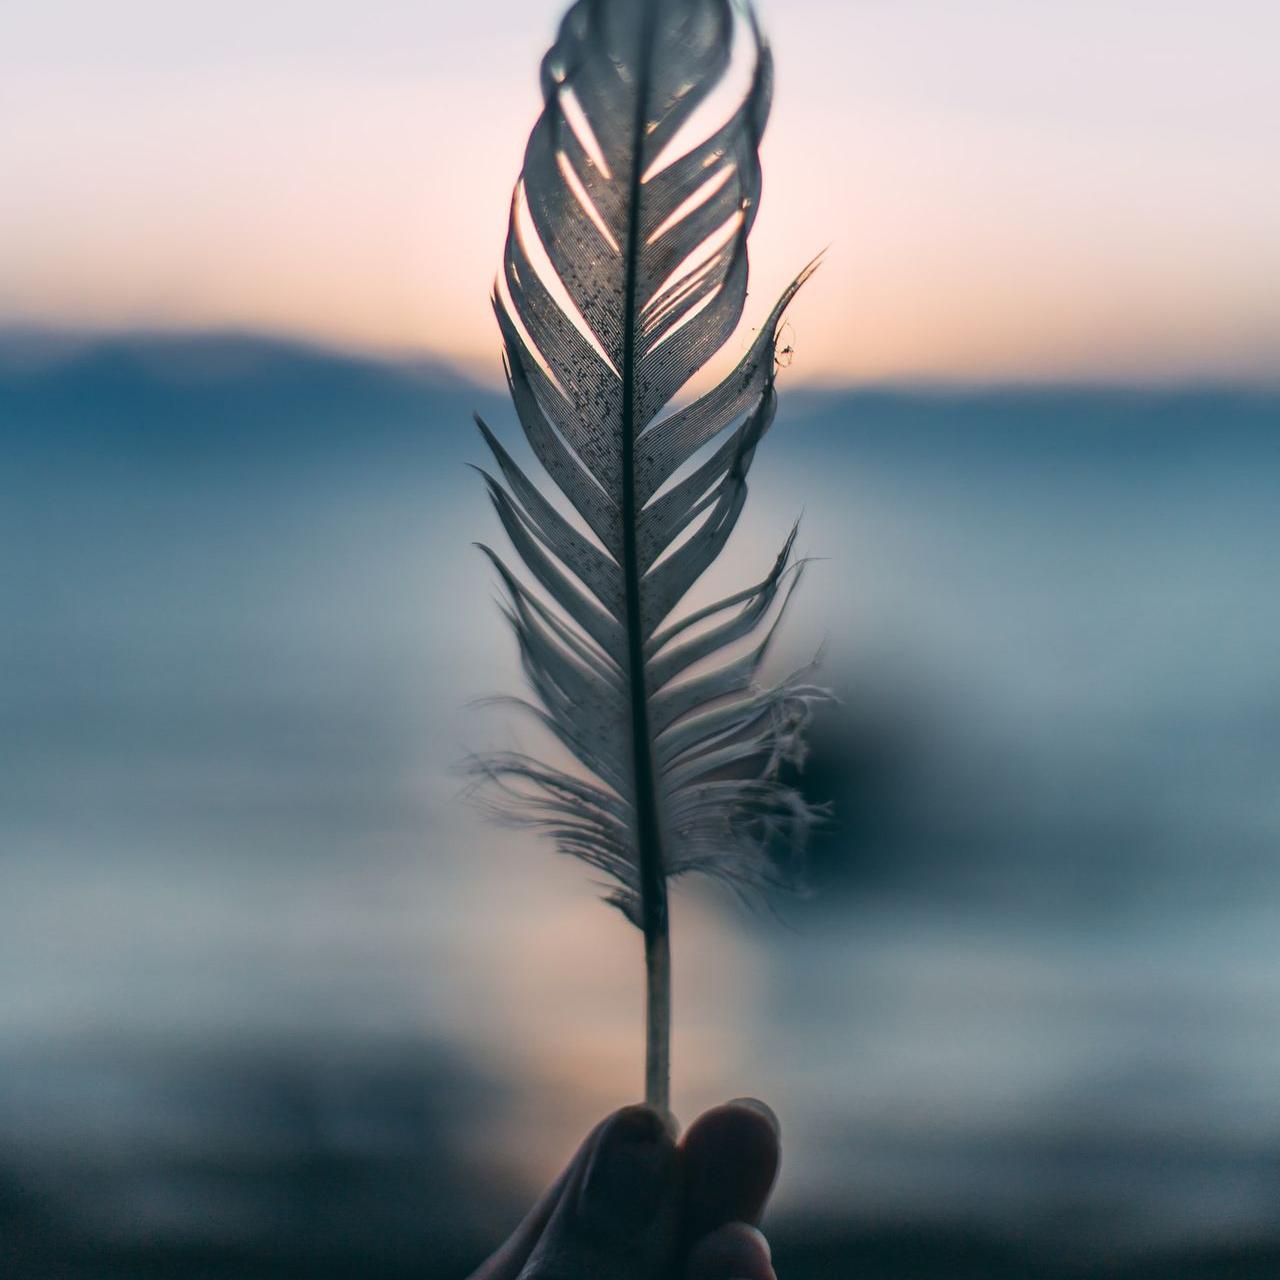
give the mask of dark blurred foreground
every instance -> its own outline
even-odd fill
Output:
[[[21,1068],[7,1063],[7,1100],[58,1103],[60,1143],[36,1153],[10,1130],[8,1162],[0,1173],[0,1272],[9,1280],[264,1280],[277,1277],[461,1280],[520,1217],[534,1191],[511,1176],[501,1150],[477,1150],[468,1122],[501,1114],[503,1094],[455,1061],[402,1047],[381,1059],[367,1049],[342,1052],[319,1044],[294,1059],[203,1057],[160,1062],[134,1049],[23,1088]],[[1280,1274],[1280,1236],[1187,1248],[1129,1249],[1116,1254],[1074,1247],[1072,1209],[1064,1205],[1060,1221],[1013,1236],[962,1219],[830,1217],[775,1216],[767,1225],[782,1280],[1077,1280],[1261,1280]],[[148,1097],[151,1134],[104,1133],[105,1100],[122,1090]],[[1177,1160],[1174,1149],[1151,1157]]]

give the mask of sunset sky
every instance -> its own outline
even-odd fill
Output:
[[[765,196],[753,243],[753,311],[816,251],[829,244],[829,261],[792,311],[797,375],[820,379],[1275,379],[1280,369],[1280,171],[1275,159],[1280,13],[1272,0],[1037,0],[760,0],[778,60],[778,95],[765,147]],[[0,323],[82,328],[243,327],[378,351],[435,353],[492,377],[498,348],[486,294],[499,259],[510,189],[537,106],[536,68],[562,6],[560,0],[116,0],[43,0],[0,10]]]

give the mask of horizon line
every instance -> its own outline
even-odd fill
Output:
[[[492,360],[466,359],[413,344],[347,342],[292,330],[231,324],[181,325],[134,323],[97,325],[71,325],[0,318],[0,374],[25,367],[33,371],[69,362],[85,350],[109,345],[156,344],[240,343],[287,349],[300,354],[409,372],[429,370],[483,392],[505,392],[505,381],[500,372],[500,344],[495,343]],[[925,373],[841,378],[826,374],[810,376],[784,368],[779,382],[791,384],[791,391],[828,394],[904,390],[920,394],[961,394],[995,390],[1056,392],[1119,391],[1169,394],[1220,391],[1248,392],[1265,396],[1280,395],[1280,361],[1274,373],[1250,375],[1185,372],[1162,375],[1122,375],[1082,372],[1077,375],[965,376]],[[13,344],[32,343],[29,361],[12,359]],[[493,365],[492,376],[482,367]]]

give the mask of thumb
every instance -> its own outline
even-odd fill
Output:
[[[612,1280],[660,1280],[671,1268],[677,1247],[681,1203],[678,1160],[674,1139],[665,1119],[649,1107],[635,1106],[618,1111],[598,1129],[587,1158],[578,1162],[540,1239],[519,1276],[519,1280],[579,1280],[586,1276]]]

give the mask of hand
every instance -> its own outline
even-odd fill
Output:
[[[472,1276],[470,1280],[776,1280],[767,1243],[757,1227],[778,1170],[779,1152],[777,1120],[764,1104],[743,1099],[717,1107],[698,1118],[678,1145],[669,1126],[655,1111],[639,1105],[615,1112],[590,1133],[571,1162],[505,1244]]]

